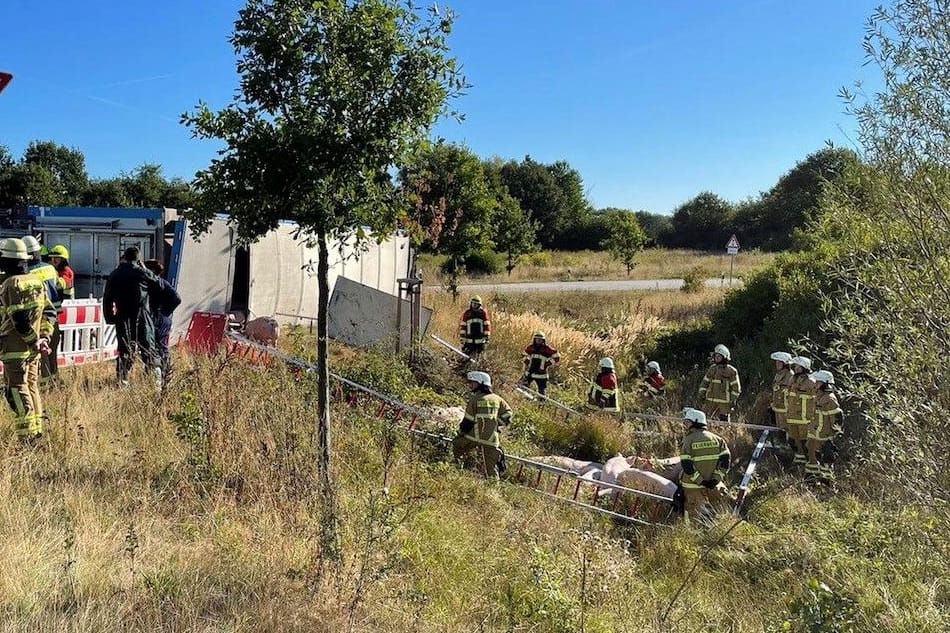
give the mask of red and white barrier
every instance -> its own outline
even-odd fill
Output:
[[[76,366],[102,362],[118,357],[117,338],[114,325],[106,324],[103,317],[100,299],[77,299],[64,301],[59,316],[60,330],[61,334],[57,360],[58,367]],[[0,373],[2,373],[2,363],[0,363]]]

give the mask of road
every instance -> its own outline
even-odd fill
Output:
[[[460,285],[458,289],[462,293],[495,292],[561,292],[584,291],[635,291],[678,290],[683,284],[683,279],[632,279],[627,280],[565,281],[535,282],[502,283],[494,284],[472,284]],[[710,288],[729,287],[729,281],[718,278],[711,278],[706,280],[705,285]],[[732,288],[741,285],[741,281],[737,279],[732,279]]]

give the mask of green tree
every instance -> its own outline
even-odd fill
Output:
[[[414,202],[415,212],[414,221],[422,248],[454,257],[461,261],[471,252],[487,250],[492,247],[493,222],[497,201],[487,181],[481,160],[467,148],[458,145],[439,143],[435,145],[424,143],[415,154],[411,163],[400,170],[400,184]]]
[[[625,265],[628,277],[634,267],[636,255],[642,250],[647,240],[647,236],[641,228],[636,216],[631,212],[623,210],[613,210],[608,213],[608,225],[610,233],[608,238],[602,244],[610,253],[613,258],[619,260]]]
[[[496,213],[497,219],[495,226],[495,242],[497,251],[505,254],[506,258],[505,268],[509,276],[516,266],[521,256],[536,251],[538,247],[536,243],[536,226],[523,212],[516,200],[504,193]]]
[[[649,212],[643,210],[635,212],[635,214],[640,225],[648,239],[647,246],[654,246],[662,243],[672,230],[672,219],[670,215]]]
[[[189,215],[198,234],[207,229],[215,211],[228,211],[241,239],[249,242],[277,227],[281,219],[295,221],[318,248],[317,274],[319,290],[317,331],[319,472],[325,509],[323,524],[325,553],[334,553],[338,545],[336,510],[330,467],[331,455],[327,323],[329,292],[329,241],[335,238],[368,238],[362,227],[370,227],[378,238],[386,237],[406,213],[407,205],[392,184],[390,170],[400,167],[445,109],[446,100],[465,88],[454,59],[449,58],[446,40],[454,17],[435,8],[421,16],[410,0],[249,0],[237,19],[231,41],[236,53],[240,85],[231,104],[215,113],[204,103],[182,117],[196,137],[224,140],[225,146],[209,166],[195,175],[200,205]]]
[[[703,192],[676,209],[671,219],[672,229],[666,245],[670,246],[703,250],[715,250],[723,248],[731,233],[734,214],[734,209],[731,204],[711,192]]]
[[[54,206],[72,206],[80,204],[84,193],[88,185],[88,177],[85,166],[85,157],[80,150],[59,145],[51,141],[33,141],[28,145],[19,164],[20,174],[23,184],[22,203],[27,204]]]

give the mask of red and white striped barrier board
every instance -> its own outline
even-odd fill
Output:
[[[61,334],[57,362],[58,367],[76,366],[101,362],[113,359],[118,356],[115,326],[104,323],[100,299],[95,299],[64,300],[59,317],[60,330]],[[2,373],[2,364],[0,364],[0,373]]]

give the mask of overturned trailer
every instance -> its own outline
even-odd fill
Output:
[[[196,240],[189,234],[187,221],[175,209],[149,208],[30,207],[8,213],[0,219],[0,237],[36,234],[48,248],[60,243],[70,250],[70,264],[76,275],[76,298],[101,298],[105,282],[127,247],[137,246],[143,257],[164,261],[168,280],[177,288],[184,302],[176,313],[172,342],[184,336],[191,314],[197,311],[231,313],[239,320],[255,316],[273,316],[285,323],[308,325],[316,320],[318,288],[315,271],[318,251],[298,236],[298,226],[288,221],[250,245],[241,245],[226,215],[215,217],[206,233]],[[372,241],[356,246],[352,241],[331,243],[330,284],[332,306],[330,313],[331,336],[356,344],[366,344],[395,339],[398,344],[407,344],[411,336],[424,333],[430,312],[420,308],[418,294],[409,293],[414,254],[408,237],[398,232],[379,242]],[[349,280],[338,289],[337,279]]]

